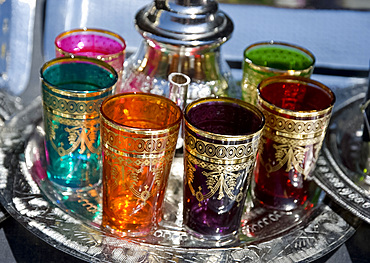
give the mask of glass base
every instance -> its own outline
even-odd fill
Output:
[[[47,175],[50,181],[54,184],[59,187],[74,190],[92,188],[101,183],[102,173],[101,164],[99,160],[86,160],[81,156],[75,155],[77,156],[67,156],[53,161],[53,165],[49,165],[47,168]]]
[[[262,191],[258,190],[253,182],[252,194],[254,203],[258,203],[262,206],[270,209],[288,212],[301,208],[305,208],[309,206],[314,206],[317,202],[318,195],[320,194],[317,190],[316,184],[313,180],[309,180],[307,184],[303,193],[288,197],[283,197],[276,195],[272,195]]]
[[[272,209],[284,211],[291,211],[295,209],[300,205],[297,199],[291,198],[282,198],[274,196],[268,196],[265,194],[263,194],[263,198],[260,198],[258,193],[255,193],[255,201],[259,202],[262,205],[267,208]]]
[[[157,228],[155,227],[152,228],[148,227],[143,229],[137,230],[119,230],[108,225],[104,225],[104,221],[102,224],[102,229],[112,234],[122,237],[127,237],[138,238],[145,237],[149,235],[154,232]]]
[[[95,189],[100,188],[102,184],[102,180],[101,179],[93,184],[89,184],[78,186],[77,186],[73,184],[69,185],[64,183],[64,181],[61,182],[62,183],[61,185],[59,180],[54,180],[48,173],[48,177],[49,181],[58,191],[63,193],[65,195],[70,195],[78,193],[88,192],[91,190]]]
[[[236,244],[239,242],[238,231],[236,231],[230,234],[224,235],[204,235],[197,232],[185,225],[184,227],[186,232],[192,236],[195,240],[196,239],[206,246],[215,247],[222,247],[233,246],[231,245]]]

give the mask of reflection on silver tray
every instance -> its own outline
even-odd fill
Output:
[[[6,121],[8,121],[11,117],[11,116],[23,108],[22,107],[19,97],[12,96],[7,93],[3,88],[1,85],[0,90],[0,127],[3,128]],[[8,217],[8,213],[1,207],[0,208],[0,223],[6,219]],[[0,13],[0,17],[1,19],[1,15]],[[1,69],[1,64],[0,67]],[[1,76],[1,71],[0,74]]]
[[[89,192],[68,194],[57,189],[47,179],[43,165],[43,131],[41,124],[41,104],[39,100],[23,111],[4,128],[1,134],[2,146],[0,150],[0,201],[11,215],[33,233],[51,245],[78,258],[92,262],[120,262],[124,261],[137,262],[147,261],[154,262],[225,262],[229,261],[240,262],[305,262],[317,259],[343,243],[354,233],[354,228],[328,206],[321,202],[324,195],[319,188],[316,188],[316,206],[308,210],[303,209],[292,212],[273,211],[248,202],[247,211],[243,220],[239,242],[228,247],[211,246],[187,234],[182,227],[182,175],[183,171],[182,158],[175,159],[166,195],[164,216],[160,227],[152,235],[142,238],[123,238],[109,233],[100,228],[100,194],[98,189]]]
[[[370,224],[370,185],[369,176],[362,172],[360,161],[363,156],[364,147],[368,145],[362,141],[362,130],[364,122],[363,114],[360,109],[360,105],[364,102],[365,94],[364,90],[356,95],[345,101],[340,105],[332,116],[325,142],[322,149],[322,155],[317,164],[316,175],[315,180],[319,186],[325,190],[329,196],[330,196],[343,207]]]

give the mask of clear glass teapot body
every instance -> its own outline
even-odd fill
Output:
[[[168,97],[169,91],[169,85],[168,76],[174,72],[179,72],[185,74],[192,79],[188,88],[187,103],[199,98],[211,96],[217,96],[240,97],[240,91],[238,90],[226,61],[222,60],[220,52],[220,45],[208,45],[192,47],[180,46],[173,45],[156,42],[149,39],[144,39],[136,53],[127,59],[124,66],[123,79],[123,85],[118,91],[119,93],[128,92],[146,92],[161,95]]]

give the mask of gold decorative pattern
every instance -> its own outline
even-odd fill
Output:
[[[65,156],[77,150],[81,154],[86,153],[88,149],[90,153],[99,154],[100,152],[100,143],[98,143],[100,130],[100,106],[102,102],[110,92],[110,88],[103,92],[94,92],[99,95],[91,98],[91,93],[84,98],[83,92],[79,93],[69,92],[70,98],[71,99],[62,97],[59,93],[56,96],[50,89],[51,87],[44,85],[42,90],[44,109],[44,116],[48,136],[47,140],[51,143],[52,147],[55,149],[59,156]],[[57,130],[66,135],[67,133],[68,143],[60,141],[57,137]]]
[[[187,131],[185,139],[186,143],[185,144],[187,151],[194,156],[203,160],[215,163],[228,163],[233,164],[242,162],[254,156],[258,147],[259,141],[259,134],[251,140],[247,142],[241,144],[233,145],[224,145],[220,144],[208,143],[202,140],[199,140],[188,132]]]
[[[125,178],[119,178],[119,176],[128,176],[130,180],[124,180],[127,183],[126,187],[134,196],[142,201],[144,207],[147,203],[147,200],[156,194],[159,189],[163,188],[164,182],[163,175],[169,174],[169,170],[171,168],[173,157],[173,151],[163,151],[163,154],[154,159],[129,157],[122,156],[118,156],[113,152],[106,148],[105,148],[104,152],[106,163],[108,166],[107,171],[113,171],[115,181],[110,185],[113,189],[118,186],[118,182],[123,180]],[[150,183],[143,186],[138,184],[140,179],[140,175],[143,173],[145,168],[149,168],[149,174],[145,177],[149,178],[153,177],[153,183]]]
[[[99,153],[101,147],[94,147],[99,137],[98,136],[100,125],[99,118],[87,120],[72,120],[57,116],[46,110],[44,112],[44,117],[46,120],[48,132],[49,135],[47,139],[51,142],[52,147],[58,152],[59,156],[64,156],[69,154],[73,152],[79,148],[79,154],[84,154],[87,148],[91,153]],[[56,130],[62,128],[68,135],[68,145],[65,145],[62,141],[58,147],[55,142],[56,138]]]
[[[327,127],[330,120],[330,114],[317,119],[304,120],[304,119],[300,120],[296,120],[282,117],[283,116],[277,116],[267,111],[268,110],[261,109],[266,119],[265,129],[269,129],[273,130],[277,133],[282,133],[291,138],[296,138],[298,139],[311,137],[316,137],[326,131],[326,127]]]
[[[315,119],[306,120],[302,119],[298,120],[286,118],[272,114],[262,108],[262,111],[266,117],[266,125],[261,138],[261,143],[259,149],[259,153],[262,157],[265,150],[263,146],[266,145],[267,140],[270,140],[274,142],[272,146],[275,151],[274,158],[276,159],[270,160],[268,164],[264,158],[260,158],[261,164],[266,168],[268,173],[276,172],[285,166],[285,171],[288,172],[293,169],[304,176],[305,180],[309,176],[318,157],[319,153],[330,119],[330,114],[322,116],[319,116]],[[305,157],[310,154],[309,158]]]
[[[131,136],[124,136],[123,133],[118,134],[114,131],[109,129],[103,124],[101,127],[101,133],[102,139],[105,143],[104,147],[108,148],[109,150],[121,155],[136,154],[143,154],[147,158],[147,154],[154,155],[162,153],[166,148],[172,148],[176,146],[178,135],[178,133],[172,133],[166,136],[161,137],[145,138],[134,138]]]
[[[186,181],[192,195],[195,196],[201,206],[201,202],[212,197],[218,193],[217,199],[220,200],[225,197],[238,202],[238,207],[243,199],[243,187],[244,183],[239,183],[245,178],[250,182],[250,175],[253,169],[258,148],[259,142],[259,132],[253,139],[242,144],[234,145],[226,145],[209,143],[198,139],[186,131],[185,136],[186,144],[186,161],[185,165],[186,173]],[[203,195],[204,189],[200,186],[194,186],[195,167],[202,169],[201,174],[205,176],[208,192]]]
[[[238,180],[243,176],[246,171],[247,175],[253,166],[255,160],[250,159],[246,162],[241,164],[231,165],[227,165],[211,164],[200,160],[196,158],[189,154],[187,157],[187,167],[186,165],[187,173],[187,181],[192,195],[196,197],[199,203],[198,205],[201,206],[201,202],[206,199],[208,199],[215,195],[218,191],[218,195],[217,199],[220,200],[226,196],[230,199],[238,202],[238,207],[240,204],[240,202],[243,198],[243,186],[236,190]],[[198,187],[198,191],[196,193],[193,186],[195,167],[194,169],[194,164],[206,170],[201,173],[207,178],[206,181],[207,187],[210,191],[206,194],[202,194],[201,190],[202,190],[201,186]],[[235,195],[234,192],[239,193]]]
[[[77,101],[73,99],[67,99],[58,97],[51,94],[44,88],[43,91],[43,102],[45,107],[51,112],[60,116],[68,118],[76,118],[80,119],[93,118],[99,116],[100,106],[105,97],[100,98],[92,100],[83,100]]]

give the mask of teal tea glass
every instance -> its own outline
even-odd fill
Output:
[[[271,42],[261,42],[253,44],[246,48],[244,52],[243,69],[242,84],[241,82],[242,92],[242,99],[252,104],[257,104],[257,85],[264,79],[273,76],[287,75],[294,76],[310,77],[314,69],[315,59],[314,55],[308,50],[299,46],[287,43],[270,41]]]
[[[57,185],[70,189],[84,189],[96,186],[101,180],[101,157],[100,134],[100,105],[105,98],[113,94],[118,77],[116,72],[112,66],[98,59],[81,57],[65,57],[51,60],[43,65],[40,72],[42,83],[42,95],[44,112],[45,144],[47,173],[50,181]]]

